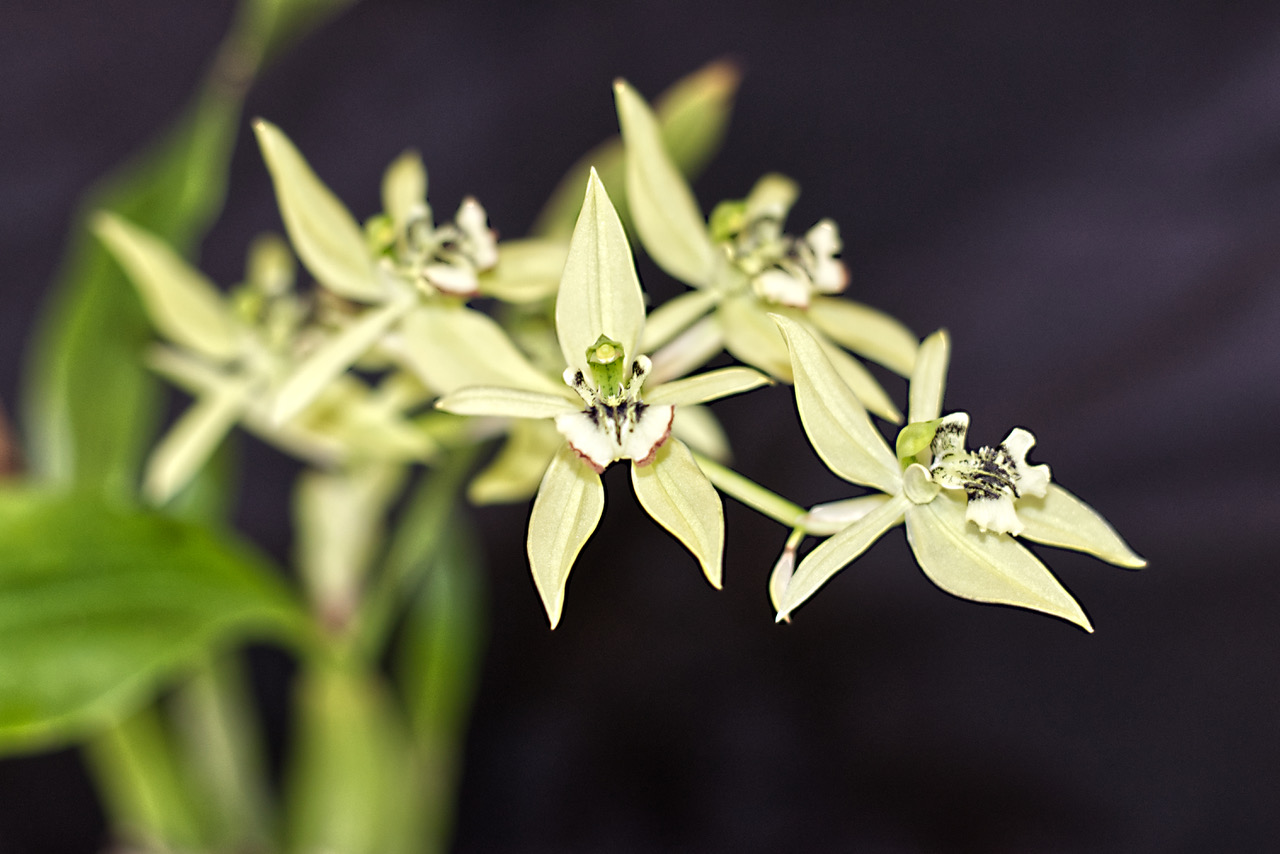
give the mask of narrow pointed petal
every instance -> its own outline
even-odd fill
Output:
[[[1090,506],[1068,491],[1056,484],[1050,483],[1045,496],[1039,498],[1025,496],[1017,502],[1016,509],[1023,526],[1021,537],[1045,544],[1082,551],[1114,564],[1128,568],[1140,568],[1146,565],[1147,561],[1134,552],[1109,523]]]
[[[461,415],[479,415],[527,418],[551,418],[564,413],[577,412],[582,406],[561,395],[511,388],[478,386],[459,389],[437,400],[435,406],[439,409]]]
[[[678,438],[693,450],[717,462],[728,464],[731,458],[731,451],[728,438],[718,420],[708,407],[699,405],[685,405],[676,409],[672,425],[672,435]]]
[[[602,184],[593,170],[589,180],[583,205],[570,245],[556,303],[556,329],[566,364],[590,376],[586,353],[602,334],[621,344],[627,361],[638,357],[636,347],[643,329],[645,314],[643,296],[625,232]]]
[[[660,448],[654,461],[648,465],[633,464],[631,471],[636,496],[648,514],[687,547],[698,560],[708,581],[716,588],[721,588],[722,560],[724,533],[723,508],[718,493],[697,465],[688,449],[678,441],[669,441]]]
[[[713,314],[698,321],[651,356],[652,367],[646,382],[658,384],[683,376],[704,365],[724,349],[725,341],[721,323]]]
[[[391,219],[398,231],[402,232],[411,221],[426,214],[427,174],[419,153],[411,150],[402,153],[388,167],[384,175],[381,190],[383,210]]]
[[[519,419],[511,424],[507,440],[490,464],[475,477],[468,486],[468,498],[473,504],[480,505],[525,501],[534,495],[551,460],[565,441],[552,423],[545,420],[533,420]]]
[[[808,513],[799,520],[797,524],[811,534],[822,536],[829,536],[837,533],[865,516],[890,499],[892,497],[880,492],[817,505],[809,509]]]
[[[905,377],[909,377],[914,369],[919,342],[914,334],[895,318],[863,304],[851,300],[828,297],[814,297],[810,303],[809,314],[812,323],[836,343]]]
[[[779,315],[772,315],[782,332],[790,350],[795,378],[795,397],[802,423],[814,448],[833,472],[849,481],[873,487],[890,494],[898,492],[901,484],[900,471],[894,454],[874,427],[864,407],[833,367],[823,347],[811,333],[798,323]]]
[[[113,214],[104,212],[93,216],[92,227],[133,281],[151,320],[158,331],[171,341],[219,361],[227,361],[236,356],[239,350],[237,325],[216,286],[157,237]]]
[[[824,351],[841,378],[868,411],[895,424],[900,424],[903,420],[900,412],[888,394],[865,366],[840,348],[815,336],[823,346]]]
[[[604,493],[600,478],[565,444],[552,460],[543,478],[532,508],[528,530],[527,549],[535,585],[544,604],[552,630],[558,624],[562,612],[565,588],[570,570],[579,552],[598,524],[604,508]]]
[[[794,609],[807,600],[833,576],[859,556],[886,532],[901,522],[909,502],[902,495],[894,495],[848,526],[819,545],[801,561],[780,598],[777,617],[779,621],[786,620]]]
[[[556,296],[567,258],[568,244],[560,240],[526,239],[499,243],[498,264],[479,278],[479,293],[510,303],[529,303]]]
[[[318,177],[294,145],[279,128],[259,118],[254,124],[254,129],[274,185],[280,211],[291,241],[303,262],[318,281],[339,295],[362,302],[378,302],[385,296],[385,289],[366,245],[362,230],[348,210]]]
[[[144,490],[148,499],[159,505],[166,503],[184,487],[205,463],[244,411],[249,388],[245,382],[232,381],[196,400],[155,447],[147,463]]]
[[[947,330],[938,330],[921,342],[909,387],[908,421],[912,423],[936,419],[940,416],[949,361],[950,342]]]
[[[715,249],[708,235],[704,216],[691,190],[666,149],[657,119],[642,97],[624,80],[615,81],[615,100],[626,151],[627,196],[632,218],[647,252],[664,271],[687,284],[701,286],[709,283],[716,262]]]
[[[368,309],[364,315],[324,343],[304,360],[278,390],[272,417],[278,423],[283,423],[301,411],[319,396],[326,386],[347,370],[361,357],[370,350],[392,325],[407,313],[414,303],[409,298],[391,301],[379,307]]]
[[[793,381],[792,366],[785,340],[756,299],[750,296],[729,298],[722,302],[716,315],[723,332],[725,349],[738,360],[764,371],[780,381],[789,383]]]
[[[1010,605],[1044,612],[1072,622],[1091,632],[1092,626],[1080,606],[1042,563],[1016,540],[1005,534],[981,533],[965,520],[965,497],[943,492],[930,503],[910,506],[907,510],[906,523],[908,540],[921,568],[934,584],[955,596],[975,601]]]
[[[406,366],[428,387],[442,394],[447,394],[460,388],[478,385],[517,388],[549,394],[568,392],[561,381],[549,377],[533,365],[511,341],[504,330],[488,315],[462,305],[454,305],[444,301],[428,301],[413,309],[399,326],[399,333],[391,343],[392,349],[402,357]]]
[[[687,330],[710,310],[719,299],[719,295],[712,291],[704,290],[693,290],[677,296],[650,312],[646,319],[644,334],[640,347],[640,352],[650,354]]]
[[[703,403],[772,384],[770,378],[751,368],[737,367],[728,367],[665,383],[645,392],[644,401],[650,404],[662,404],[683,405]]]

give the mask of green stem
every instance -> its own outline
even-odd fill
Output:
[[[353,640],[353,648],[370,660],[380,655],[397,616],[430,562],[426,558],[436,552],[439,540],[447,526],[467,476],[479,452],[479,446],[469,445],[452,450],[447,458],[424,477],[402,516],[381,571],[361,603]]]
[[[805,509],[781,497],[744,476],[694,451],[695,460],[704,473],[719,490],[757,511],[789,527],[801,527],[798,520],[807,513]]]

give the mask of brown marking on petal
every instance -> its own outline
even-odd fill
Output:
[[[653,462],[659,449],[667,441],[671,434],[671,430],[674,419],[675,408],[673,405],[667,425],[663,434],[652,447],[648,454],[642,460],[633,460],[634,464],[638,466],[645,466]]]
[[[599,465],[590,457],[574,446],[572,442],[569,442],[569,446],[578,456],[581,459],[594,470],[597,475],[602,474],[605,467]]]

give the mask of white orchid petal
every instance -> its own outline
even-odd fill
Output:
[[[772,315],[787,341],[796,378],[795,397],[802,423],[816,451],[833,472],[852,482],[874,487],[885,493],[897,493],[901,484],[900,470],[893,452],[873,426],[864,407],[833,367],[823,347],[813,335],[799,323],[778,315]]]
[[[906,513],[907,538],[921,568],[933,583],[952,595],[975,601],[1010,605],[1039,611],[1063,618],[1092,632],[1091,624],[1079,605],[1037,558],[1008,535],[978,532],[965,518],[964,498],[944,491],[931,503],[910,506]]]
[[[611,432],[602,430],[595,412],[590,410],[563,413],[555,416],[555,426],[571,447],[597,474],[601,473],[613,462],[622,457],[622,446]]]
[[[752,287],[757,296],[770,303],[797,308],[805,308],[809,306],[811,283],[808,278],[777,268],[771,268],[760,273],[752,279]]]
[[[940,416],[949,360],[950,343],[948,332],[939,329],[921,342],[909,387],[908,422],[932,421]]]
[[[590,376],[586,354],[602,334],[621,344],[626,360],[634,360],[638,355],[636,347],[642,333],[645,315],[644,300],[625,232],[603,185],[593,169],[587,187],[582,210],[572,237],[556,303],[556,329],[566,364]]]
[[[534,580],[553,630],[559,622],[562,612],[565,588],[571,567],[586,541],[595,530],[604,509],[604,490],[599,478],[569,447],[564,445],[552,460],[543,477],[531,512],[528,531],[527,551]]]
[[[318,177],[294,145],[279,128],[259,118],[253,125],[265,161],[272,178],[280,211],[291,241],[303,262],[319,282],[337,294],[360,302],[378,302],[384,298],[386,289],[366,245],[363,231],[346,208]]]
[[[480,415],[528,418],[549,418],[579,409],[577,405],[564,396],[520,389],[478,386],[459,389],[437,400],[435,406],[439,409],[461,415]]]
[[[1022,538],[1054,546],[1081,551],[1122,567],[1139,568],[1146,565],[1146,561],[1133,551],[1109,523],[1090,506],[1057,484],[1049,484],[1045,496],[1022,498],[1017,505],[1018,514],[1023,523]]]
[[[909,503],[902,495],[893,495],[865,515],[819,545],[802,560],[782,595],[778,608],[777,620],[786,620],[793,610],[809,598],[833,576],[859,556],[887,531],[901,522]]]
[[[768,377],[753,369],[741,367],[729,367],[699,374],[695,376],[666,383],[645,392],[645,402],[653,404],[665,404],[682,405],[702,403],[755,389],[773,383]]]
[[[702,286],[709,283],[716,260],[715,249],[708,235],[704,216],[691,190],[667,151],[658,121],[642,97],[626,81],[615,81],[615,99],[622,134],[626,147],[626,179],[628,204],[633,221],[647,252],[664,271],[689,285]]]
[[[695,461],[687,448],[680,441],[672,441],[662,445],[651,465],[632,464],[631,474],[636,496],[648,514],[686,546],[698,560],[708,581],[716,588],[721,587],[724,528],[722,503],[717,492]]]
[[[1014,428],[1001,444],[1012,456],[1018,478],[1018,490],[1021,497],[1032,496],[1041,497],[1045,495],[1051,479],[1051,471],[1048,465],[1029,465],[1026,461],[1026,455],[1036,442],[1033,434],[1023,428]]]

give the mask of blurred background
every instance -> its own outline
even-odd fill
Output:
[[[764,171],[789,173],[804,190],[789,223],[795,232],[828,215],[840,224],[854,298],[894,314],[921,335],[947,325],[955,343],[945,408],[971,412],[973,444],[995,443],[1015,424],[1036,432],[1035,460],[1106,516],[1151,565],[1136,573],[1063,551],[1035,549],[1090,613],[1095,636],[1045,616],[955,600],[929,584],[894,531],[783,626],[774,626],[764,583],[787,532],[727,499],[725,590],[713,592],[689,555],[636,507],[622,466],[606,474],[609,509],[574,570],[561,627],[549,633],[523,557],[525,506],[478,511],[489,557],[490,639],[467,752],[456,838],[457,851],[868,851],[1263,851],[1280,836],[1277,719],[1280,494],[1271,436],[1280,413],[1280,7],[1270,3],[901,4],[897,3],[428,3],[364,0],[283,56],[250,93],[246,112],[279,124],[359,218],[376,211],[381,170],[406,146],[422,151],[438,212],[473,193],[503,236],[522,235],[567,166],[617,128],[609,82],[624,75],[649,97],[714,58],[734,57],[745,74],[725,148],[695,185],[703,207],[744,194]],[[0,400],[14,413],[27,337],[58,264],[76,199],[93,180],[154,137],[185,102],[232,17],[231,1],[8,3],[0,33]],[[103,845],[103,823],[75,752],[0,761],[0,853],[85,852]],[[772,389],[719,403],[742,472],[804,505],[852,494],[805,446],[787,389]],[[247,127],[242,127],[224,215],[202,246],[201,265],[218,282],[238,281],[248,240],[280,225],[269,181]],[[287,557],[290,463],[245,439],[240,527],[275,556]],[[254,667],[278,750],[290,662],[258,650]],[[640,275],[656,301],[682,290],[643,259]]]

